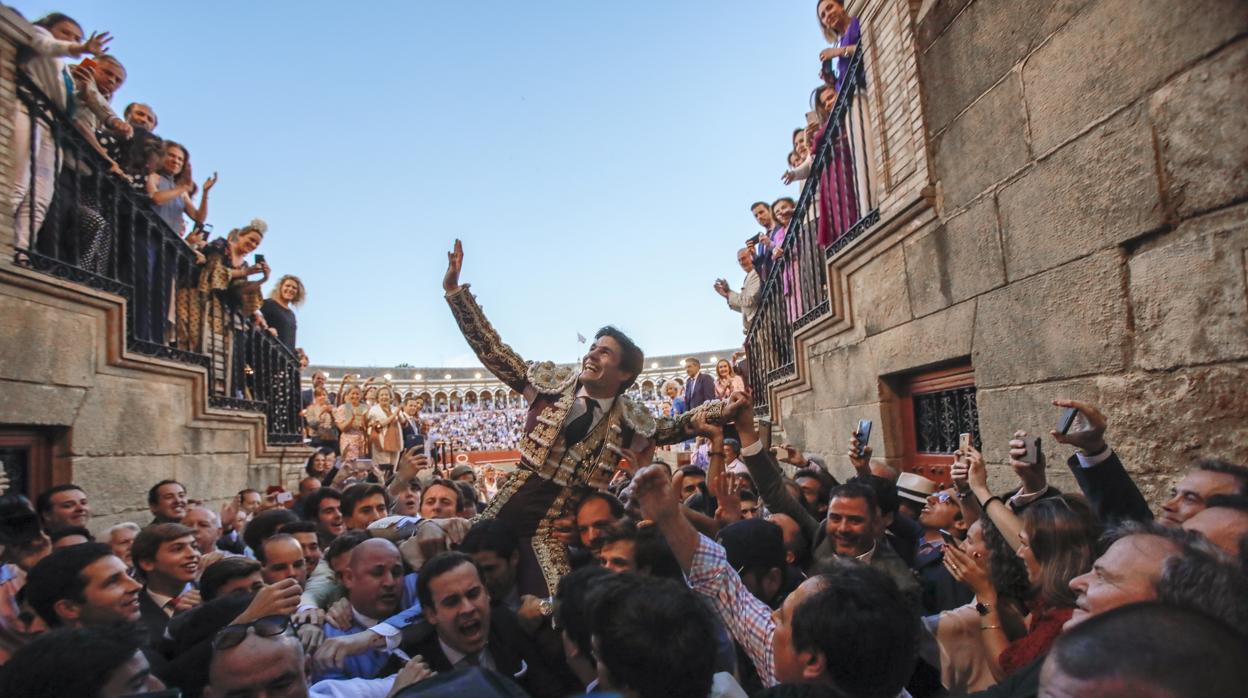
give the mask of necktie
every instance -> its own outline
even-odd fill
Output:
[[[570,423],[565,430],[565,446],[569,447],[573,446],[583,440],[588,433],[593,422],[594,409],[597,407],[597,401],[587,396],[580,398],[585,404],[585,412]]]

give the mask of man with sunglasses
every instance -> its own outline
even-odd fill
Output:
[[[288,616],[269,616],[252,621],[228,626],[218,633],[212,644],[213,652],[209,670],[209,683],[204,692],[205,698],[220,698],[240,696],[264,696],[268,698],[307,698],[308,690],[303,649],[298,640],[290,629],[291,624]]]
[[[973,594],[967,586],[954,579],[943,563],[946,533],[956,540],[964,538],[967,527],[955,488],[947,488],[928,496],[927,501],[917,517],[922,532],[913,567],[922,582],[922,599],[925,615],[931,615],[963,606],[972,600]]]

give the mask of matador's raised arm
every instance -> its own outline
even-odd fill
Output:
[[[504,343],[487,319],[468,286],[458,283],[463,261],[463,249],[461,241],[457,239],[452,252],[448,252],[448,266],[443,283],[446,299],[465,339],[486,368],[504,383],[517,392],[523,394],[528,384],[527,376],[528,367],[524,360],[508,345]]]
[[[462,285],[446,294],[447,301],[465,339],[486,368],[504,383],[517,392],[523,394],[527,385],[528,365],[511,347],[502,341],[499,335],[486,318],[475,298],[469,291],[469,285]]]
[[[705,402],[694,409],[681,414],[676,417],[662,417],[656,418],[656,428],[652,439],[655,445],[668,445],[681,442],[691,438],[687,427],[697,415],[705,413],[708,423],[722,425],[726,423],[730,416],[726,412],[726,401],[716,399]]]

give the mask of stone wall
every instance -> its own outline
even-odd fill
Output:
[[[844,312],[806,333],[803,376],[782,393],[780,417],[786,436],[816,450],[839,455],[857,418],[875,418],[885,429],[876,449],[895,462],[901,450],[892,377],[968,357],[974,367],[985,447],[997,484],[1009,483],[1005,441],[1016,428],[1042,432],[1058,486],[1075,487],[1055,457],[1070,454],[1046,436],[1059,412],[1050,402],[1059,396],[1094,401],[1111,417],[1108,435],[1149,497],[1157,500],[1192,459],[1206,455],[1248,462],[1248,291],[1248,5],[1239,0],[1199,0],[1178,4],[1154,0],[868,0],[850,8],[864,18],[864,37],[913,55],[923,100],[918,112],[894,111],[881,117],[881,133],[890,133],[890,120],[922,121],[927,150],[922,173],[934,195],[917,215],[908,200],[881,207],[881,224],[830,263],[832,276],[844,294]],[[910,42],[897,42],[894,17],[905,11]]]
[[[124,352],[124,300],[21,268],[13,264],[13,220],[0,215],[0,426],[54,427],[64,433],[67,452],[59,454],[68,465],[57,480],[74,482],[86,488],[93,511],[92,528],[99,531],[125,519],[147,524],[146,491],[161,478],[176,478],[187,486],[189,496],[217,504],[244,487],[286,482],[288,488],[295,482],[307,449],[272,450],[264,443],[265,426],[261,415],[210,410],[207,405],[206,370]],[[16,43],[22,41],[22,28],[7,9],[0,8],[0,113],[13,114]],[[0,119],[0,191],[11,191],[12,120]]]

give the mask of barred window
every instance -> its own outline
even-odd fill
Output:
[[[900,422],[903,428],[903,469],[943,483],[950,482],[949,473],[953,452],[959,448],[960,434],[969,433],[975,449],[982,449],[973,369],[968,362],[952,366],[908,375],[896,382]]]

